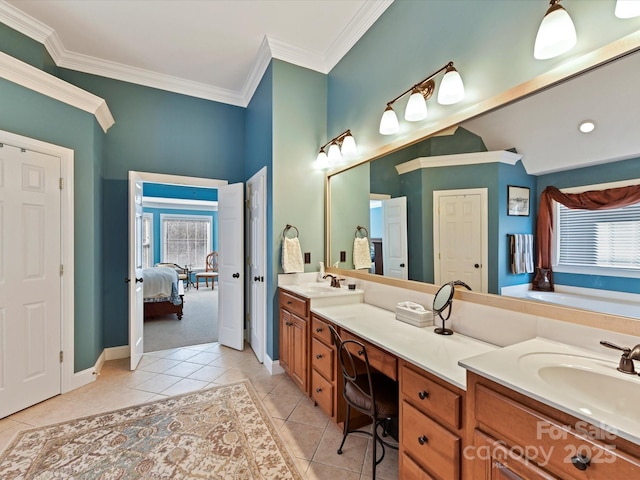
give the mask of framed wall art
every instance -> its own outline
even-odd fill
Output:
[[[508,185],[508,209],[507,214],[511,216],[529,216],[530,212],[530,189],[527,187]]]

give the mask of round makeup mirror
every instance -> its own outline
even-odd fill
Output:
[[[442,285],[435,295],[432,308],[434,314],[438,314],[442,320],[442,327],[439,327],[434,330],[435,333],[445,335],[451,335],[453,331],[444,327],[445,321],[449,318],[451,311],[451,306],[454,293],[454,286],[453,282],[449,282],[449,283]],[[447,310],[446,314],[443,315],[444,310]]]

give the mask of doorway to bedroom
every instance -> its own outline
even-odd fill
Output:
[[[150,181],[142,183],[142,267],[149,272],[161,267],[175,270],[174,298],[173,304],[180,304],[167,309],[159,308],[147,309],[146,298],[143,334],[144,352],[153,352],[206,343],[212,343],[218,340],[218,289],[215,281],[201,279],[198,285],[196,274],[208,270],[206,262],[207,255],[218,250],[218,213],[217,188],[210,186],[179,184]],[[142,284],[146,295],[148,285]]]

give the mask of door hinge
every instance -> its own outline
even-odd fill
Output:
[[[64,187],[64,178],[60,177],[59,180],[59,188],[61,191]]]
[[[251,265],[251,260],[250,256],[247,256],[246,259],[246,263],[247,265]]]
[[[251,209],[251,203],[250,199],[246,199],[245,201],[246,207],[247,209]]]
[[[63,276],[64,272],[64,266],[62,263],[60,266],[60,271],[59,269],[60,275],[61,276]]]
[[[60,351],[59,357],[60,361],[60,363],[63,363],[63,351]]]

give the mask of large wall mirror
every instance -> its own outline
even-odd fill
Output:
[[[438,285],[458,279],[472,285],[474,291],[500,296],[505,288],[531,283],[532,274],[512,274],[510,258],[510,233],[534,233],[539,193],[548,185],[566,188],[581,185],[592,185],[640,178],[640,136],[637,129],[640,98],[636,87],[640,82],[640,50],[634,50],[525,97],[510,99],[509,103],[451,125],[442,125],[440,132],[376,158],[327,175],[327,264],[354,272],[354,239],[367,234],[372,262],[368,268],[360,263],[356,277],[375,279],[374,275]],[[569,280],[581,286],[611,290],[640,293],[640,278],[605,279],[583,275]],[[589,134],[580,133],[578,126],[582,120],[594,120],[597,129]]]

